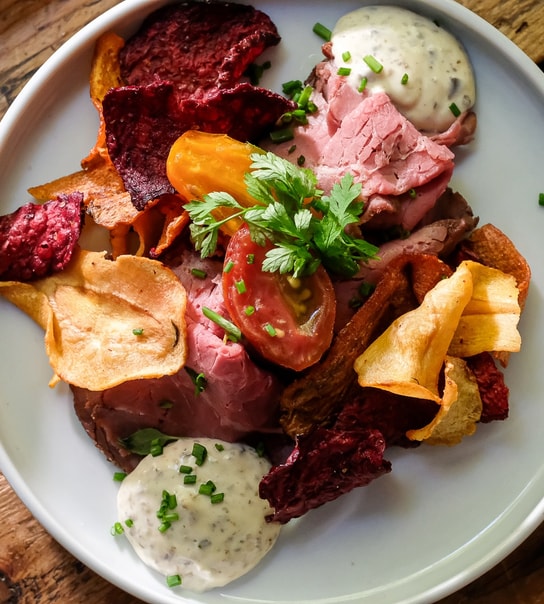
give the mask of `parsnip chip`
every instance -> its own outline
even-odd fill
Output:
[[[521,337],[517,329],[521,311],[518,301],[518,291],[515,278],[499,270],[471,261],[466,261],[462,264],[467,266],[471,272],[474,286],[471,299],[465,308],[449,348],[449,354],[453,356],[466,357],[473,356],[485,351],[492,352],[500,351],[515,352],[519,351],[521,346]]]
[[[463,311],[472,295],[472,276],[468,267],[461,265],[452,276],[439,282],[425,297],[420,306],[396,319],[355,361],[354,368],[358,375],[359,385],[366,387],[376,387],[401,395],[440,401],[438,389],[439,375],[447,352]]]
[[[456,357],[446,357],[445,366],[445,386],[440,408],[433,421],[420,429],[407,431],[408,438],[415,441],[424,441],[428,444],[435,445],[457,445],[463,437],[474,433],[482,412],[482,402],[477,381],[464,360]]]
[[[129,380],[158,377],[175,373],[184,365],[187,354],[185,320],[186,292],[174,273],[157,261],[136,256],[121,256],[114,261],[106,259],[104,253],[83,251],[78,249],[67,268],[51,277],[27,284],[15,282],[0,283],[0,294],[19,307],[45,329],[45,343],[50,362],[57,376],[70,384],[91,390],[104,390]]]

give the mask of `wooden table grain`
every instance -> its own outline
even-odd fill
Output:
[[[105,581],[64,550],[35,520],[0,473],[0,604],[50,604],[54,603],[117,604],[139,604],[138,600]],[[35,71],[57,48],[86,23],[116,4],[119,0],[0,0],[0,117]],[[442,600],[439,604],[544,604],[544,525],[541,525],[520,547],[494,568],[460,591]],[[460,0],[463,4],[491,23],[514,41],[537,63],[544,62],[544,0]]]

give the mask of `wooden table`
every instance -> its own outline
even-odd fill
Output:
[[[100,604],[138,604],[139,601],[106,582],[74,558],[52,539],[31,515],[0,473],[0,600],[0,604],[71,603]],[[119,0],[0,0],[0,118],[29,78],[51,53],[86,23],[115,4]],[[524,544],[496,567],[470,585],[444,600],[439,604],[544,604],[544,524]],[[478,13],[512,39],[537,63],[544,62],[544,2],[540,0],[460,0],[463,4]]]

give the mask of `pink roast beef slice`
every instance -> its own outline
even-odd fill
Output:
[[[188,291],[187,329],[188,359],[185,368],[174,375],[154,379],[129,381],[101,393],[72,387],[76,412],[87,432],[108,458],[125,470],[131,470],[140,458],[121,446],[120,440],[143,428],[155,428],[166,434],[174,436],[205,436],[231,441],[240,441],[256,433],[278,431],[278,405],[280,384],[277,378],[254,362],[240,343],[224,342],[224,332],[216,325],[203,318],[201,308],[207,306],[224,315],[220,275],[222,264],[216,261],[203,261],[191,254],[184,254],[182,263],[175,269]],[[194,382],[186,369],[203,374],[207,383],[205,389],[197,395]],[[207,278],[201,279],[193,276],[191,269],[199,267],[207,272]]]
[[[264,147],[294,162],[304,158],[304,166],[315,171],[320,188],[328,192],[344,173],[350,172],[362,186],[362,195],[367,201],[362,221],[375,228],[380,229],[398,226],[411,231],[446,190],[454,168],[454,155],[449,146],[470,140],[476,126],[474,115],[463,115],[447,132],[433,138],[421,133],[398,111],[385,93],[359,93],[348,83],[346,78],[331,72],[331,63],[323,62],[316,67],[311,80],[316,86],[312,98],[318,110],[308,116],[308,124],[295,127],[294,139],[278,144],[262,141]]]

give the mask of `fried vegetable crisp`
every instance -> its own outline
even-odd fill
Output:
[[[46,352],[56,376],[51,383],[63,380],[75,386],[97,391],[107,389],[129,380],[158,377],[176,372],[184,365],[186,357],[185,326],[186,291],[172,271],[157,261],[137,256],[120,256],[114,261],[108,260],[103,252],[89,252],[77,248],[72,260],[65,270],[50,277],[30,283],[8,281],[0,284],[0,294],[24,311],[44,329]]]

